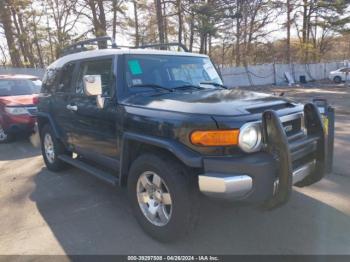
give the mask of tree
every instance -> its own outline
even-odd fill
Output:
[[[0,59],[2,63],[10,61],[13,66],[43,67],[59,57],[64,47],[82,39],[101,36],[110,35],[115,39],[120,35],[126,36],[123,40],[132,40],[136,46],[154,42],[164,43],[177,41],[188,46],[190,51],[209,54],[212,59],[223,67],[228,65],[245,66],[249,64],[269,62],[305,62],[338,59],[348,59],[350,50],[349,40],[350,24],[350,4],[348,0],[248,0],[134,0],[130,1],[120,0],[0,0],[0,35],[8,47],[0,50]],[[285,37],[272,42],[270,36],[273,32],[270,25],[283,13],[284,21],[277,30],[284,30]],[[98,48],[105,48],[108,43],[100,43]],[[293,37],[293,31],[297,31],[297,38]]]
[[[92,14],[92,21],[94,29],[94,33],[96,37],[103,36],[107,35],[107,24],[103,2],[103,0],[87,0],[87,3]],[[99,48],[106,48],[106,44],[100,42],[99,44]]]
[[[78,4],[78,0],[43,0],[43,4],[44,12],[48,13],[47,28],[47,34],[49,39],[52,52],[53,59],[59,57],[63,49],[72,42],[81,38],[87,33],[82,31],[80,36],[77,32],[77,27],[79,27],[79,22],[84,10],[86,9],[86,5],[80,6]]]
[[[16,67],[20,67],[23,65],[21,59],[20,54],[15,43],[14,32],[12,26],[11,12],[10,7],[7,2],[3,1],[0,1],[0,20],[2,24],[6,39],[11,60],[12,65]]]
[[[140,43],[139,44],[140,40],[139,31],[138,10],[138,5],[136,0],[133,0],[134,15],[135,29],[135,46],[138,47]]]
[[[195,27],[199,34],[200,38],[200,45],[199,52],[207,54],[208,52],[208,44],[210,43],[209,39],[213,36],[215,36],[217,32],[217,23],[219,19],[220,15],[215,5],[216,1],[207,1],[197,5],[193,7],[196,15],[196,22]],[[209,45],[209,50],[212,47]]]
[[[293,8],[292,4],[292,0],[286,0],[286,12],[287,16],[286,27],[287,32],[286,47],[286,60],[289,65],[291,62],[291,34],[292,16],[291,18]]]
[[[4,48],[1,44],[0,47],[0,51],[2,56],[1,57],[1,63],[3,67],[6,67],[7,63],[7,56],[5,50],[5,46]]]
[[[35,63],[32,48],[32,46],[30,42],[30,39],[25,28],[23,20],[23,16],[25,15],[23,10],[24,10],[28,7],[29,3],[28,1],[24,1],[6,0],[9,6],[11,6],[11,10],[14,26],[15,24],[16,33],[16,37],[18,40],[22,54],[24,59],[24,63],[26,66],[33,67]]]
[[[176,3],[177,12],[178,20],[178,42],[180,43],[184,42],[182,41],[183,29],[183,13],[182,0],[177,0]]]
[[[43,39],[39,36],[39,31],[38,27],[43,15],[42,13],[35,10],[31,4],[31,11],[30,9],[32,20],[30,24],[31,28],[33,28],[33,42],[36,48],[37,56],[38,63],[39,67],[44,68],[44,61],[42,53],[42,47],[39,41]]]
[[[156,13],[158,30],[159,42],[160,44],[164,44],[165,42],[165,26],[163,12],[162,3],[163,5],[162,0],[154,0],[155,4]]]

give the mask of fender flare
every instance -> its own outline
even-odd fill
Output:
[[[120,169],[119,180],[120,186],[124,181],[128,174],[129,161],[128,157],[129,144],[128,142],[132,141],[158,147],[166,150],[177,158],[188,167],[197,168],[201,168],[203,165],[202,157],[199,153],[195,152],[179,142],[159,137],[156,137],[145,135],[128,132],[123,133],[122,148],[120,162]]]
[[[42,127],[40,123],[40,119],[46,119],[49,123],[53,131],[56,138],[60,139],[62,138],[61,133],[58,128],[53,119],[51,115],[47,113],[39,112],[36,115],[39,129],[39,133]]]

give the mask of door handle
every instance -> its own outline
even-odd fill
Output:
[[[71,111],[77,111],[78,109],[79,108],[75,105],[67,105],[66,108]]]

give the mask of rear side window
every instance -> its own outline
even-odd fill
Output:
[[[60,80],[58,86],[58,92],[63,92],[67,93],[71,91],[72,80],[74,73],[75,64],[73,63],[68,63],[62,68],[60,76]]]
[[[42,88],[41,92],[44,93],[53,93],[55,88],[55,84],[57,79],[58,71],[57,69],[47,69],[44,75],[43,79]]]
[[[80,65],[77,81],[76,80],[75,92],[78,94],[84,95],[83,82],[83,77],[86,75],[101,75],[102,85],[102,92],[103,96],[108,97],[112,96],[113,80],[113,71],[112,67],[113,63],[112,57],[107,59],[103,59],[95,61],[90,61],[82,62]]]

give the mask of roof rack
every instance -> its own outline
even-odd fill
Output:
[[[165,47],[169,47],[174,46],[180,47],[184,52],[189,52],[188,48],[183,44],[181,43],[174,42],[172,43],[156,44],[148,44],[137,47],[142,49],[149,48],[157,48],[161,49]]]
[[[142,45],[138,47],[132,46],[119,46],[115,43],[114,39],[108,36],[102,36],[104,37],[99,37],[91,39],[80,41],[65,48],[64,48],[61,56],[65,56],[70,54],[77,53],[90,50],[85,46],[88,45],[93,45],[97,46],[101,49],[114,48],[122,48],[126,47],[127,48],[134,49],[141,48],[139,49],[154,48],[165,49],[168,47],[176,46],[180,48],[185,52],[189,52],[189,51],[185,45],[181,43],[174,43],[154,44],[150,44]],[[107,41],[109,41],[112,43],[109,45],[107,45]]]
[[[85,47],[87,46],[85,45],[93,45],[102,46],[104,47],[100,49],[104,49],[108,48],[107,41],[110,41],[111,43],[110,47],[113,48],[118,48],[118,47],[115,42],[114,39],[108,36],[102,36],[104,37],[99,37],[91,39],[80,41],[69,46],[63,49],[62,56],[75,53],[86,51],[89,49]]]

